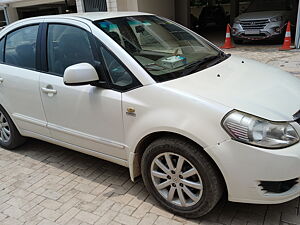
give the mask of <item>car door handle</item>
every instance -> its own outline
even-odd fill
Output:
[[[44,93],[51,94],[55,94],[58,92],[56,90],[47,88],[41,88]]]
[[[46,85],[48,86],[44,87],[41,88],[42,92],[46,93],[49,97],[53,97],[56,93],[57,95],[57,91],[55,89],[54,90],[52,85],[51,85]]]
[[[4,79],[2,78],[0,78],[0,84],[3,83]]]

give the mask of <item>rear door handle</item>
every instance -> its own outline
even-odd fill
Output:
[[[0,78],[0,84],[3,83],[4,79],[2,78]]]
[[[42,92],[46,93],[46,95],[47,93],[49,97],[51,97],[56,94],[57,94],[57,91],[54,89],[53,88],[51,85],[47,85],[47,87],[43,87],[41,88]]]

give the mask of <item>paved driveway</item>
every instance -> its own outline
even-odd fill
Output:
[[[160,208],[157,203],[148,194],[141,180],[136,183],[130,181],[128,170],[120,166],[86,155],[40,141],[30,139],[25,145],[14,151],[0,150],[0,225],[37,224],[44,225],[67,224],[72,225],[97,224],[138,224],[149,225],[153,224],[174,225],[180,224],[225,225],[263,225],[291,225],[300,224],[299,205],[299,198],[287,203],[278,205],[256,205],[231,203],[223,199],[213,212],[201,219],[195,220],[187,220],[173,215]],[[299,66],[300,61],[299,52],[279,52],[262,48],[253,49],[249,50],[247,48],[230,50],[234,54],[241,55],[272,64],[291,72],[296,76],[300,75]]]

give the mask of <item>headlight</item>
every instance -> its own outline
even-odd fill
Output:
[[[299,137],[295,129],[287,122],[273,122],[244,113],[237,111],[231,111],[223,120],[223,126],[229,135],[235,140],[253,145],[268,148],[281,148],[289,146],[294,144],[299,141]]]
[[[270,19],[271,22],[276,22],[284,20],[283,19],[283,17],[281,16],[277,16]]]

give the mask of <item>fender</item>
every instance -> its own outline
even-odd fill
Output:
[[[160,84],[154,85],[145,86],[127,93],[123,93],[122,98],[124,108],[134,108],[136,113],[134,116],[124,113],[125,142],[127,146],[128,165],[130,170],[131,180],[140,174],[139,161],[141,156],[138,147],[142,140],[150,135],[161,132],[167,132],[182,136],[196,143],[205,150],[208,146],[212,146],[225,141],[230,138],[226,132],[222,128],[220,123],[225,115],[232,109],[221,104],[213,103],[210,100],[197,98],[181,93],[175,92],[166,88],[161,88]],[[213,159],[213,152],[206,152]]]

